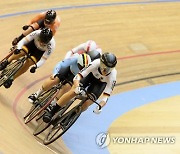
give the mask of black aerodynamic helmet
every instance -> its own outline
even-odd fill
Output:
[[[50,28],[43,28],[40,33],[39,38],[41,42],[46,44],[52,39],[53,35],[53,34]]]
[[[111,68],[115,67],[117,63],[117,59],[115,55],[111,53],[105,52],[107,53],[102,54],[101,59],[101,60],[106,66]]]
[[[46,13],[45,18],[45,22],[46,24],[50,24],[54,22],[56,18],[56,11],[52,10],[48,10]]]
[[[115,55],[111,53],[105,52],[107,53],[102,54],[101,58],[100,59],[100,67],[99,67],[102,74],[105,75],[110,74],[113,69],[116,65],[117,63],[117,59]]]

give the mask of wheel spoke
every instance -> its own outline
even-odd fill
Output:
[[[34,105],[37,106],[33,109],[31,110],[30,108],[29,114],[25,120],[25,122],[26,124],[35,118],[37,115],[41,114],[42,111],[47,108],[47,106],[51,103],[51,99],[52,99],[54,95],[54,98],[57,91],[57,89],[53,88],[50,90],[49,90],[39,97],[36,104]]]
[[[51,133],[52,136],[48,139],[51,140],[52,140],[56,134],[60,129],[62,129],[60,125],[59,126],[59,127],[54,128],[56,129],[52,129],[52,132],[55,131],[54,134]]]
[[[44,140],[44,144],[47,145],[53,142],[63,135],[74,123],[77,120],[81,113],[81,110],[78,110],[80,112],[76,112],[79,108],[79,106],[77,106],[75,107],[63,115],[50,130],[48,134],[46,136]],[[61,130],[63,131],[60,131]]]

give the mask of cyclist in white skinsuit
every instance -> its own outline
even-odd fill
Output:
[[[64,60],[59,62],[55,67],[54,70],[53,74],[45,81],[40,89],[38,89],[38,91],[32,94],[28,97],[28,99],[31,103],[34,102],[41,93],[49,89],[53,86],[59,83],[59,79],[54,77],[59,70],[61,70],[61,68],[66,66],[67,64],[68,66],[68,61],[65,60],[68,59],[73,56],[79,54],[86,53],[90,56],[92,61],[95,59],[100,58],[100,56],[102,53],[102,49],[97,46],[95,41],[91,40],[89,40],[84,43],[81,44],[69,51],[67,53]]]
[[[42,66],[49,57],[54,50],[55,48],[55,41],[53,37],[52,31],[48,28],[45,28],[41,30],[37,30],[31,33],[25,37],[17,44],[17,48],[11,56],[0,64],[0,70],[2,70],[6,68],[6,67],[11,61],[16,60],[25,55],[25,54],[21,49],[25,50],[24,51],[29,53],[34,62],[31,59],[27,59],[23,66],[15,75],[12,79],[7,80],[4,84],[5,87],[8,88],[10,87],[14,79],[15,79],[28,70],[30,66],[34,64],[35,61],[36,62],[38,68]],[[34,73],[35,71],[35,67],[32,67],[31,69],[31,73]]]
[[[110,53],[105,53],[100,57],[102,58],[94,60],[90,65],[82,70],[74,77],[73,84],[72,88],[59,99],[50,111],[45,114],[43,118],[43,121],[47,123],[51,121],[51,119],[58,110],[60,109],[68,102],[74,97],[78,94],[83,94],[83,89],[82,91],[80,85],[82,84],[84,88],[88,87],[87,91],[91,96],[91,98],[95,101],[99,98],[102,93],[102,98],[100,102],[101,107],[104,107],[107,102],[109,97],[112,92],[116,82],[116,78],[117,72],[115,68],[116,64],[117,64],[117,60],[115,55]],[[83,105],[82,107],[83,111],[87,109],[93,102],[92,100],[87,100]],[[98,114],[102,111],[97,108],[94,111],[94,113]]]

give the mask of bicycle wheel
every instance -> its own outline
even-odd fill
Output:
[[[23,63],[19,60],[16,61],[11,63],[7,65],[7,66],[2,72],[0,76],[0,85],[1,87],[4,83],[6,81],[14,75],[19,69],[20,68],[22,67]]]
[[[46,112],[45,111],[43,112],[42,113],[41,117],[39,117],[38,121],[40,121],[36,128],[35,129],[33,133],[34,136],[37,136],[38,135],[47,129],[52,123],[52,121],[48,123],[45,123],[43,120],[43,116]],[[59,111],[58,114],[60,114],[64,111]]]
[[[81,113],[81,108],[79,105],[75,107],[68,112],[63,115],[50,130],[46,136],[45,137],[43,141],[44,145],[46,145],[50,144],[56,140],[60,137],[73,125],[80,115]]]
[[[38,122],[41,118],[42,120],[42,118],[46,112],[43,112],[46,110],[44,110],[37,116],[36,121]]]
[[[34,105],[33,105],[29,111],[24,117],[25,121],[24,119],[25,124],[29,123],[31,121],[38,115],[49,105],[56,95],[58,91],[59,90],[55,87],[52,88],[52,89],[44,93],[38,98],[38,102]]]
[[[34,136],[36,136],[43,132],[45,130],[52,124],[50,123],[46,123],[42,120],[42,116],[38,121],[40,121],[36,128],[35,129],[33,133]]]
[[[44,131],[52,124],[56,123],[62,116],[71,105],[74,101],[75,100],[73,100],[69,101],[66,105],[67,106],[64,106],[60,111],[59,110],[57,114],[56,112],[56,114],[49,123],[47,123],[43,122],[43,120],[38,124],[33,133],[34,136],[38,135]],[[45,111],[43,114],[43,111],[36,121],[41,120],[39,119],[43,119],[42,118],[45,113]]]

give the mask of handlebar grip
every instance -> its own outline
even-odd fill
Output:
[[[81,89],[85,92],[88,98],[94,102],[94,103],[98,105],[99,110],[103,109],[102,108],[101,105],[97,102],[94,100],[96,99],[91,96],[90,97],[90,93],[89,95],[88,93],[84,87],[82,86],[84,85],[80,85]]]
[[[101,110],[102,109],[101,105],[96,102],[97,106],[98,104],[98,109]]]

